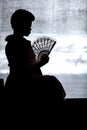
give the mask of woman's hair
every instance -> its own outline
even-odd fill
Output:
[[[26,10],[23,9],[19,9],[17,10],[12,14],[11,19],[11,25],[13,29],[22,28],[25,23],[29,23],[28,24],[35,20],[35,16],[30,12]]]

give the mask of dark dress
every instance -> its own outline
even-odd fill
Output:
[[[25,38],[16,37],[15,35],[10,35],[6,37],[7,44],[5,50],[8,61],[9,70],[9,74],[6,81],[5,86],[6,89],[12,93],[12,92],[17,94],[22,93],[22,96],[29,95],[33,98],[37,100],[42,99],[40,100],[47,98],[52,101],[53,99],[53,103],[55,99],[56,103],[58,100],[64,100],[65,95],[65,91],[62,85],[59,80],[55,77],[50,75],[43,75],[41,71],[40,67],[37,66],[37,61],[36,63],[35,55],[33,51],[31,46],[31,42],[30,41],[25,39]]]
[[[6,82],[6,87],[12,87],[16,82],[17,80],[17,85],[24,82],[25,83],[33,78],[37,75],[42,75],[42,73],[39,67],[36,66],[35,54],[34,53],[31,46],[31,42],[23,38],[17,38],[16,36],[12,35],[11,35],[7,37],[6,40],[8,42],[5,49],[6,54],[8,61],[9,71],[9,75]],[[10,86],[7,86],[7,82],[10,82],[8,83],[9,85]],[[10,85],[10,83],[14,84],[12,85]]]

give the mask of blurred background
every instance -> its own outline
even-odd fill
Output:
[[[50,55],[50,60],[48,64],[41,68],[43,72],[43,74],[47,74],[56,76],[61,82],[63,85],[66,92],[66,98],[87,98],[87,0],[18,0],[0,0],[0,78],[3,78],[4,80],[5,81],[9,72],[8,63],[5,54],[5,46],[6,44],[5,39],[7,35],[12,34],[12,30],[10,24],[10,18],[12,14],[15,10],[20,8],[29,10],[30,11],[35,15],[35,21],[33,22],[31,34],[27,37],[26,38],[30,40],[32,42],[40,36],[44,36],[42,35],[49,36],[55,38],[57,42],[52,51]]]

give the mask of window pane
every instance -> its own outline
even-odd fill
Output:
[[[17,9],[21,8],[29,10],[35,14],[36,19],[32,27],[32,32],[29,37],[26,38],[30,39],[33,42],[37,37],[45,35],[50,36],[56,39],[57,43],[53,49],[50,55],[50,61],[47,65],[42,68],[43,73],[46,74],[52,74],[56,76],[62,83],[66,91],[67,96],[65,97],[70,98],[75,98],[73,97],[82,98],[86,98],[87,96],[87,44],[87,0],[20,0],[22,1],[14,0],[0,0],[0,78],[4,77],[4,79],[6,79],[8,72],[9,74],[8,63],[4,51],[6,43],[4,39],[7,35],[12,33],[12,30],[10,24],[10,18],[12,13]]]

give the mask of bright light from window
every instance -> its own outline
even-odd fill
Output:
[[[63,73],[74,74],[87,73],[87,38],[86,36],[72,35],[65,35],[63,36],[64,35],[56,37],[57,41],[57,43],[53,49],[50,55],[50,61],[47,65],[42,68],[42,71],[45,73],[55,73],[53,74]]]

